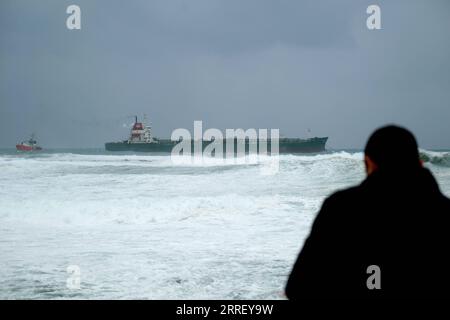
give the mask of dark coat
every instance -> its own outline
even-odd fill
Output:
[[[435,297],[449,297],[450,287],[449,241],[450,237],[450,200],[442,195],[435,180],[428,169],[421,168],[406,173],[377,170],[358,186],[337,192],[326,199],[313,224],[311,231],[295,264],[286,287],[286,294],[289,299],[310,298],[318,297],[341,298],[351,297],[355,298],[388,297],[404,298]],[[380,290],[375,289],[369,290],[366,283],[373,271],[367,273],[367,268],[373,264],[380,268]]]

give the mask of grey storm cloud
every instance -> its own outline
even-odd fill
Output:
[[[0,5],[0,147],[10,147],[33,131],[37,133],[42,145],[57,147],[101,147],[104,142],[126,138],[128,129],[122,125],[130,122],[132,115],[148,114],[156,135],[168,137],[173,129],[181,127],[192,129],[193,120],[204,120],[204,127],[231,128],[278,128],[284,136],[305,136],[309,127],[314,135],[328,135],[330,146],[336,148],[361,148],[372,130],[381,125],[394,122],[412,128],[423,148],[449,148],[450,90],[450,44],[448,38],[450,27],[450,1],[397,1],[201,0],[119,1],[101,0],[41,1],[1,0]],[[374,2],[382,8],[382,30],[369,31],[366,27],[366,7]],[[75,3],[81,7],[82,30],[66,29],[66,7]]]

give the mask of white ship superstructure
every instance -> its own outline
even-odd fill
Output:
[[[131,130],[130,138],[128,139],[128,143],[134,144],[141,143],[151,143],[155,142],[152,136],[151,131],[151,127],[150,125],[146,125],[146,116],[144,116],[144,118],[143,122],[138,122],[137,117],[136,115],[135,120],[135,122]]]

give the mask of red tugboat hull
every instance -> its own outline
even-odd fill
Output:
[[[20,151],[31,151],[34,149],[30,146],[27,146],[18,144],[17,146],[16,144],[16,149]]]
[[[25,145],[19,144],[15,146],[18,151],[38,151],[43,149],[40,147],[36,147]]]

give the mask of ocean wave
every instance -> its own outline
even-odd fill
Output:
[[[175,165],[170,156],[152,155],[110,155],[52,154],[44,158],[0,157],[1,178],[0,185],[8,186],[0,195],[0,199],[4,204],[0,211],[0,219],[17,219],[24,221],[48,222],[54,220],[85,221],[88,226],[111,220],[127,223],[147,223],[146,217],[150,217],[149,221],[165,219],[173,221],[197,216],[199,212],[224,212],[248,214],[255,208],[259,208],[265,200],[274,201],[273,194],[278,195],[284,200],[269,207],[274,213],[288,203],[311,201],[317,203],[332,190],[358,182],[363,176],[362,153],[340,151],[321,154],[301,155],[279,155],[279,172],[272,175],[265,175],[262,169],[272,164],[273,156],[250,156],[247,163],[237,163],[232,159],[206,158],[196,164],[196,159],[184,158],[185,164]],[[143,217],[135,212],[146,212]],[[37,219],[31,218],[40,215]]]
[[[420,150],[420,159],[426,163],[430,163],[434,165],[446,167],[450,167],[450,152],[440,152],[436,151]]]

